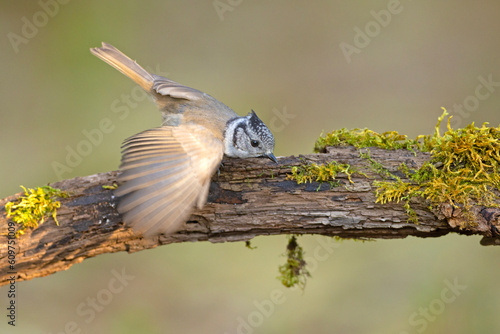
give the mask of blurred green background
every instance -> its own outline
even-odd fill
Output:
[[[359,1],[176,1],[34,1],[0,1],[0,101],[0,197],[20,192],[19,185],[36,186],[57,180],[118,169],[121,140],[140,131],[160,124],[160,115],[127,78],[90,54],[89,49],[108,41],[152,71],[211,94],[243,115],[254,109],[267,124],[285,111],[291,118],[273,123],[277,156],[309,153],[322,130],[368,127],[376,131],[397,130],[412,137],[431,133],[443,105],[454,115],[453,124],[457,126],[488,121],[493,126],[500,124],[500,41],[499,1]],[[259,237],[252,241],[258,249],[248,250],[243,243],[223,244],[198,243],[171,245],[133,254],[122,253],[99,256],[51,276],[17,284],[17,327],[6,325],[7,289],[0,287],[1,333],[305,333],[500,333],[500,306],[498,249],[479,246],[480,237],[449,236],[436,239],[415,239],[363,243],[350,241],[330,244],[330,239],[311,236],[299,239],[310,259],[312,275],[304,291],[284,289],[275,278],[286,246],[286,237]],[[101,120],[110,119],[113,129],[87,150],[81,160],[69,167],[66,162],[68,150],[84,149],[85,133],[99,128]],[[113,278],[122,270],[129,277],[121,287]],[[65,170],[54,171],[56,163],[68,166]],[[117,107],[125,107],[127,114],[117,112]]]

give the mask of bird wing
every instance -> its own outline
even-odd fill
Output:
[[[167,78],[157,75],[153,75],[154,80],[153,81],[152,89],[161,95],[179,99],[184,99],[194,101],[201,100],[208,95],[196,89],[189,87],[183,85]]]
[[[118,178],[121,185],[115,190],[115,195],[119,197],[118,212],[122,214],[124,222],[146,237],[162,233],[168,234],[176,231],[182,223],[186,221],[195,207],[201,208],[206,201],[211,178],[217,169],[222,159],[224,148],[222,141],[214,136],[209,130],[202,126],[194,124],[184,124],[179,126],[165,126],[144,131],[127,139],[123,144],[121,168],[122,172]]]
[[[212,118],[216,115],[224,118],[224,125],[230,119],[238,116],[233,110],[210,95],[198,90],[181,84],[161,76],[153,75],[154,78],[151,90],[158,107],[161,111],[165,112],[164,117],[168,118],[167,114],[172,114],[181,113],[188,117],[190,112]]]

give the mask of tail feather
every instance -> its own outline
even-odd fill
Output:
[[[152,75],[134,61],[113,46],[103,42],[101,48],[90,48],[91,53],[107,63],[122,73],[130,78],[148,92],[150,92],[153,84],[154,79]]]

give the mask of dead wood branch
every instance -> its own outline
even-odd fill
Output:
[[[404,238],[408,236],[429,237],[438,237],[452,232],[484,235],[483,244],[494,244],[499,242],[491,235],[499,221],[500,212],[496,209],[477,207],[473,211],[477,219],[477,229],[465,231],[450,227],[449,221],[458,218],[452,207],[443,207],[442,212],[436,213],[429,211],[427,203],[416,201],[412,205],[418,216],[419,224],[407,223],[408,218],[402,204],[376,204],[372,181],[382,178],[371,169],[366,159],[361,158],[358,150],[351,147],[328,148],[327,153],[285,157],[279,158],[279,166],[264,159],[226,159],[219,176],[214,176],[207,205],[201,210],[197,210],[181,230],[170,236],[160,236],[153,239],[143,239],[122,224],[120,216],[115,209],[116,203],[111,190],[103,189],[103,185],[112,185],[118,172],[104,173],[57,182],[50,185],[70,193],[70,198],[61,199],[61,207],[57,213],[60,227],[51,219],[36,229],[15,240],[16,252],[15,275],[17,281],[27,280],[52,274],[96,255],[121,251],[133,252],[175,242],[196,241],[224,242],[229,241],[244,241],[260,235],[297,234],[317,234],[350,238]],[[308,162],[327,163],[333,160],[349,164],[368,175],[353,174],[351,184],[345,175],[338,175],[339,184],[333,188],[327,183],[298,184],[286,178],[292,167]],[[411,152],[404,150],[391,151],[371,148],[371,157],[380,162],[389,170],[404,179],[404,175],[396,170],[403,161],[407,166],[418,168],[429,158],[429,154]],[[7,202],[16,199],[22,193],[0,200],[0,285],[8,284],[9,280],[7,224],[4,207]]]

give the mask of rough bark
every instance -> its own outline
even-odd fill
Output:
[[[144,239],[122,224],[120,216],[115,209],[116,203],[111,190],[103,189],[103,185],[112,185],[116,178],[117,172],[104,173],[57,182],[50,185],[70,193],[70,198],[61,199],[61,207],[57,213],[59,227],[50,219],[38,227],[15,240],[15,265],[13,275],[9,267],[8,258],[7,220],[3,206],[9,201],[15,200],[22,193],[0,200],[0,285],[8,284],[11,276],[20,281],[50,275],[96,255],[121,251],[133,252],[175,242],[196,241],[224,242],[229,241],[245,241],[260,235],[295,234],[317,234],[350,238],[404,238],[408,236],[437,237],[453,232],[465,234],[479,234],[484,236],[482,244],[498,244],[495,226],[499,226],[500,210],[478,207],[473,208],[478,225],[474,229],[460,230],[450,223],[460,218],[460,214],[450,206],[443,206],[440,212],[431,212],[424,200],[412,202],[419,219],[419,224],[409,223],[402,204],[392,203],[382,205],[375,202],[375,196],[372,182],[382,178],[372,170],[365,159],[360,158],[359,151],[351,147],[328,148],[327,153],[300,156],[280,157],[278,165],[264,159],[226,159],[219,175],[214,176],[207,205],[201,210],[195,211],[183,228],[173,235]],[[350,183],[345,175],[338,175],[339,184],[332,188],[330,184],[311,183],[298,185],[295,181],[286,179],[292,167],[308,162],[327,163],[333,160],[354,166],[369,177],[354,174]],[[390,151],[371,148],[370,153],[372,158],[380,162],[392,172],[404,179],[404,175],[396,170],[403,161],[410,167],[417,168],[430,158],[428,154],[403,150]]]

